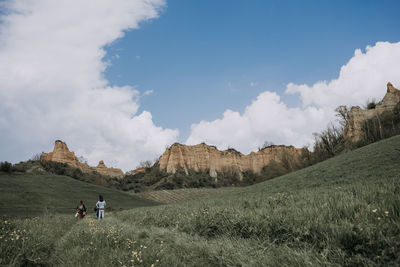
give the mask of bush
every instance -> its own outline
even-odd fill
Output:
[[[314,149],[313,155],[314,163],[319,162],[339,154],[344,151],[345,145],[345,141],[343,137],[343,133],[342,128],[339,128],[333,125],[329,125],[327,129],[318,134],[318,133],[314,134],[315,138]]]
[[[367,109],[375,109],[376,105],[377,104],[375,100],[370,100],[372,101],[368,101],[365,107]]]
[[[52,161],[39,161],[44,170],[50,173],[61,175],[65,175],[78,180],[106,187],[112,187],[120,189],[120,181],[113,178],[107,177],[109,176],[104,176],[94,171],[89,173],[83,173],[80,169],[72,167],[65,163],[56,162]]]
[[[0,162],[0,171],[7,172],[7,173],[11,173],[13,170],[13,168],[12,164],[6,161],[4,162]]]
[[[240,183],[242,176],[241,171],[235,166],[227,167],[229,166],[224,166],[218,176],[218,180],[220,184],[221,183],[225,185],[229,185],[236,184]]]

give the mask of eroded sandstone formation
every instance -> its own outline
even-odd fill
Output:
[[[251,152],[249,155],[245,155],[233,149],[221,151],[214,146],[210,146],[203,143],[201,144],[191,146],[175,143],[163,153],[158,162],[160,170],[164,170],[168,173],[175,173],[178,168],[182,168],[188,175],[189,170],[208,172],[211,177],[217,177],[219,172],[223,172],[225,167],[236,170],[241,174],[245,171],[249,171],[254,173],[259,174],[263,168],[269,164],[271,160],[278,162],[280,163],[283,153],[287,153],[290,155],[299,155],[302,150],[291,146],[273,146],[265,148],[257,152]]]
[[[380,115],[385,111],[391,111],[400,101],[400,90],[396,89],[390,82],[387,85],[387,91],[384,97],[380,102],[376,104],[375,108],[371,109],[363,109],[358,106],[352,107],[349,113],[349,119],[347,123],[344,128],[343,133],[344,138],[350,141],[355,143],[362,139],[364,133],[362,127],[364,122],[367,120]]]
[[[121,169],[115,168],[107,168],[102,159],[98,164],[97,167],[94,168],[95,171],[103,175],[112,177],[116,177],[118,178],[123,176],[124,175]]]
[[[123,177],[123,173],[120,169],[112,168],[107,168],[102,160],[100,161],[97,167],[94,168],[85,163],[80,162],[76,156],[74,152],[70,151],[65,143],[61,140],[57,140],[54,147],[53,151],[48,153],[42,153],[40,157],[40,161],[53,161],[67,164],[75,168],[79,168],[82,172],[89,173],[95,171],[103,175],[114,177],[119,177],[117,178]]]

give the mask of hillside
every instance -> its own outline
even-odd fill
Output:
[[[220,188],[190,188],[170,190],[166,190],[148,191],[142,192],[135,194],[139,197],[161,203],[175,203],[206,198],[211,197],[215,195],[233,191],[240,189],[237,187],[224,187]]]
[[[400,135],[361,148],[301,170],[255,185],[205,199],[176,204],[127,210],[111,214],[100,224],[90,217],[77,223],[63,216],[35,218],[36,226],[27,232],[22,231],[31,224],[30,220],[1,221],[0,227],[7,227],[8,231],[4,236],[9,244],[0,243],[2,265],[12,261],[19,264],[26,263],[75,266],[100,265],[181,266],[332,266],[384,266],[400,264],[400,169]],[[19,239],[28,237],[36,242],[16,242],[14,232],[21,233]],[[52,240],[54,247],[47,245],[46,240]],[[43,234],[42,228],[48,229]]]
[[[54,175],[50,174],[3,174],[0,174],[0,215],[32,215],[43,214],[44,212],[57,213],[74,213],[74,209],[79,201],[83,200],[89,212],[93,212],[93,208],[98,198],[99,193],[103,195],[111,210],[127,209],[142,206],[154,205],[156,203],[149,200],[142,199],[117,190],[82,182],[67,176]]]

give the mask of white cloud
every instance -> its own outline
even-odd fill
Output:
[[[146,90],[143,94],[143,96],[147,96],[153,94],[154,91],[152,90]]]
[[[295,108],[288,108],[280,99],[278,94],[267,91],[260,94],[245,110],[243,114],[230,110],[226,110],[221,118],[210,122],[202,121],[191,126],[191,134],[185,143],[192,144],[199,143],[204,141],[224,149],[230,146],[236,148],[245,153],[254,150],[266,141],[271,141],[277,144],[291,144],[299,147],[312,144],[313,140],[312,133],[320,131],[326,127],[329,122],[335,120],[334,109],[340,105],[363,105],[371,98],[381,99],[386,91],[386,84],[389,80],[396,86],[400,86],[400,43],[379,42],[374,46],[367,46],[365,54],[358,48],[348,63],[342,67],[338,78],[330,81],[320,81],[311,86],[305,85],[298,85],[291,83],[287,84],[286,94],[299,94],[303,106]]]
[[[330,81],[320,81],[311,86],[305,85],[288,84],[286,92],[290,94],[299,93],[303,104],[303,106],[314,105],[321,107],[334,109],[337,105],[364,105],[368,99],[376,98],[380,99],[384,96],[386,83],[389,81],[396,85],[400,83],[400,43],[379,42],[374,46],[367,46],[365,54],[360,49],[356,49],[354,55],[347,64],[341,67],[339,77]]]
[[[235,148],[244,153],[248,153],[255,150],[266,141],[271,141],[277,144],[290,144],[300,146],[312,143],[313,139],[311,133],[319,130],[321,124],[326,125],[326,120],[330,115],[323,110],[312,107],[307,107],[306,109],[296,108],[288,108],[280,99],[278,94],[271,92],[263,92],[245,110],[243,114],[229,110],[224,111],[223,118],[211,122],[203,121],[197,124],[193,124],[191,128],[191,134],[186,142],[189,144],[196,144],[204,141],[207,143],[217,145],[220,149],[225,149],[230,146]]]
[[[90,164],[96,164],[98,160],[102,159],[126,170],[134,168],[140,160],[152,159],[164,151],[165,145],[175,141],[178,135],[178,130],[164,129],[153,124],[151,113],[144,111],[138,115],[140,93],[131,86],[111,87],[102,75],[108,64],[102,60],[105,55],[104,47],[124,35],[124,31],[137,28],[139,23],[157,17],[160,9],[164,6],[164,0],[93,0],[89,1],[16,0],[3,3],[1,7],[8,10],[2,17],[0,28],[0,160],[24,160],[35,153],[51,149],[55,139],[64,139],[73,151],[88,158]]]

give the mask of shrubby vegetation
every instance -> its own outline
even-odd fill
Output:
[[[0,162],[0,171],[8,173],[11,173],[13,170],[13,165],[10,163],[6,161],[4,162]]]
[[[69,176],[78,180],[91,183],[102,186],[109,187],[119,187],[119,182],[117,178],[113,178],[101,175],[95,171],[88,173],[82,172],[80,169],[72,167],[65,163],[61,163],[52,161],[39,161],[44,170],[50,173]]]
[[[377,104],[375,99],[374,99],[370,101],[367,101],[367,104],[365,106],[366,109],[375,109],[375,108]]]

